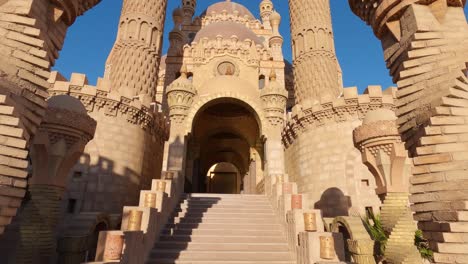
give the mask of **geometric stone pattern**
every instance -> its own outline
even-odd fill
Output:
[[[149,100],[155,99],[159,65],[162,46],[162,35],[165,18],[165,13],[167,1],[154,0],[150,1],[129,0],[124,2],[122,13],[120,20],[117,40],[107,62],[106,69],[106,75],[111,81],[111,91],[117,91],[122,95],[129,97],[146,95]]]
[[[333,99],[337,98],[341,94],[342,86],[342,73],[335,52],[334,41],[329,0],[318,0],[314,1],[300,0],[289,0],[292,41],[294,73],[295,91],[296,103],[301,104],[304,108],[308,108],[320,101],[322,97]]]
[[[468,244],[466,239],[468,220],[464,215],[467,201],[465,180],[468,164],[467,147],[464,143],[467,133],[466,126],[468,81],[466,76],[468,47],[468,27],[463,10],[466,1],[459,0],[451,1],[404,1],[397,6],[394,1],[377,2],[373,1],[358,1],[351,0],[350,4],[353,11],[365,21],[372,26],[376,35],[382,42],[384,50],[384,57],[398,87],[397,112],[399,130],[414,162],[410,201],[414,215],[435,253],[434,257],[436,262],[444,263],[457,262],[464,263],[468,261]]]
[[[0,199],[0,234],[16,213],[20,199],[24,196],[26,185],[26,154],[25,147],[36,132],[45,112],[47,93],[50,66],[54,64],[62,47],[68,27],[74,22],[76,18],[100,2],[99,0],[79,0],[53,1],[43,0],[23,1],[3,0],[0,5],[0,87],[2,114],[6,115],[2,120],[2,139],[0,144],[2,151],[0,155],[1,164]],[[44,15],[44,10],[50,10],[49,15]]]

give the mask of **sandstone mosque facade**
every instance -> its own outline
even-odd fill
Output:
[[[99,4],[100,0],[0,0],[0,263],[42,264],[59,263],[201,263],[363,263],[468,263],[468,26],[464,11],[466,0],[349,0],[350,9],[367,24],[382,43],[385,61],[397,87],[368,86],[363,95],[355,88],[343,88],[342,73],[335,49],[329,0],[289,0],[293,62],[287,62],[283,55],[284,38],[278,31],[283,18],[275,9],[273,0],[261,0],[256,12],[230,0],[216,2],[200,14],[196,14],[197,0],[181,0],[180,7],[172,12],[174,28],[164,28],[168,0],[124,0],[116,41],[106,63],[104,76],[91,86],[85,75],[76,73],[69,79],[51,70],[65,42],[67,30],[77,18]],[[379,214],[383,232],[387,237],[385,251],[362,220]],[[428,259],[423,259],[414,241],[417,229],[423,234],[426,247],[434,253]],[[168,54],[161,55],[164,30],[170,31]]]

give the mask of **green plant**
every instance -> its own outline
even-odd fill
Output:
[[[432,261],[433,259],[433,251],[430,249],[428,241],[424,239],[423,233],[421,230],[417,230],[415,236],[415,245],[418,249],[420,253],[422,258],[425,259]]]
[[[372,238],[376,243],[374,250],[374,254],[379,262],[384,260],[384,256],[388,239],[390,234],[385,231],[383,227],[380,215],[373,215],[373,214],[362,220],[365,226]],[[424,239],[422,230],[417,230],[415,234],[415,239],[414,243],[420,253],[422,258],[432,261],[433,259],[433,251],[430,249],[428,241]]]
[[[379,262],[384,259],[384,255],[388,238],[389,237],[387,233],[385,231],[382,224],[381,220],[380,215],[376,215],[372,214],[370,216],[366,217],[363,221],[363,222],[365,226],[372,238],[376,243],[374,250],[374,253]]]

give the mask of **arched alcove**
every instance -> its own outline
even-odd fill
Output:
[[[193,120],[191,132],[188,137],[186,160],[186,174],[191,186],[190,192],[215,192],[216,190],[229,193],[255,193],[256,180],[263,170],[261,161],[257,162],[253,157],[262,156],[261,129],[258,116],[251,106],[240,100],[232,98],[218,98],[207,103],[198,111]],[[211,188],[210,181],[214,178],[209,178],[213,172],[213,166],[219,164],[226,169],[226,163],[231,164],[230,179],[224,179],[229,186]],[[236,177],[233,176],[233,166],[237,169]]]

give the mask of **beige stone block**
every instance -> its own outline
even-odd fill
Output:
[[[307,256],[305,262],[300,263],[318,263],[335,262],[345,261],[344,244],[342,234],[338,233],[311,232],[301,232],[299,235],[299,251],[303,251],[302,256]],[[321,244],[320,237],[332,237],[334,242],[335,252],[335,257],[331,259],[325,259],[321,258]]]
[[[145,234],[150,233],[150,234],[155,232],[157,223],[157,209],[153,208],[137,207],[133,207],[127,206],[123,208],[122,226],[122,231],[126,231],[129,224],[129,220],[130,212],[133,210],[144,212],[142,213],[141,226],[141,230]]]
[[[434,253],[434,260],[438,263],[468,263],[468,255],[464,254],[454,254],[438,253]]]
[[[144,207],[146,198],[146,195],[152,195],[150,194],[156,195],[155,207],[151,207],[157,210],[159,212],[163,212],[164,208],[165,210],[165,205],[167,198],[168,200],[168,196],[167,194],[163,192],[147,191],[141,191],[140,194],[140,198],[139,203],[140,207]]]
[[[452,161],[452,156],[449,154],[437,154],[435,155],[421,156],[413,158],[414,164],[417,165],[428,164],[432,164],[443,163]]]
[[[442,253],[459,254],[464,254],[468,252],[468,243],[435,243],[436,248],[438,253]]]

